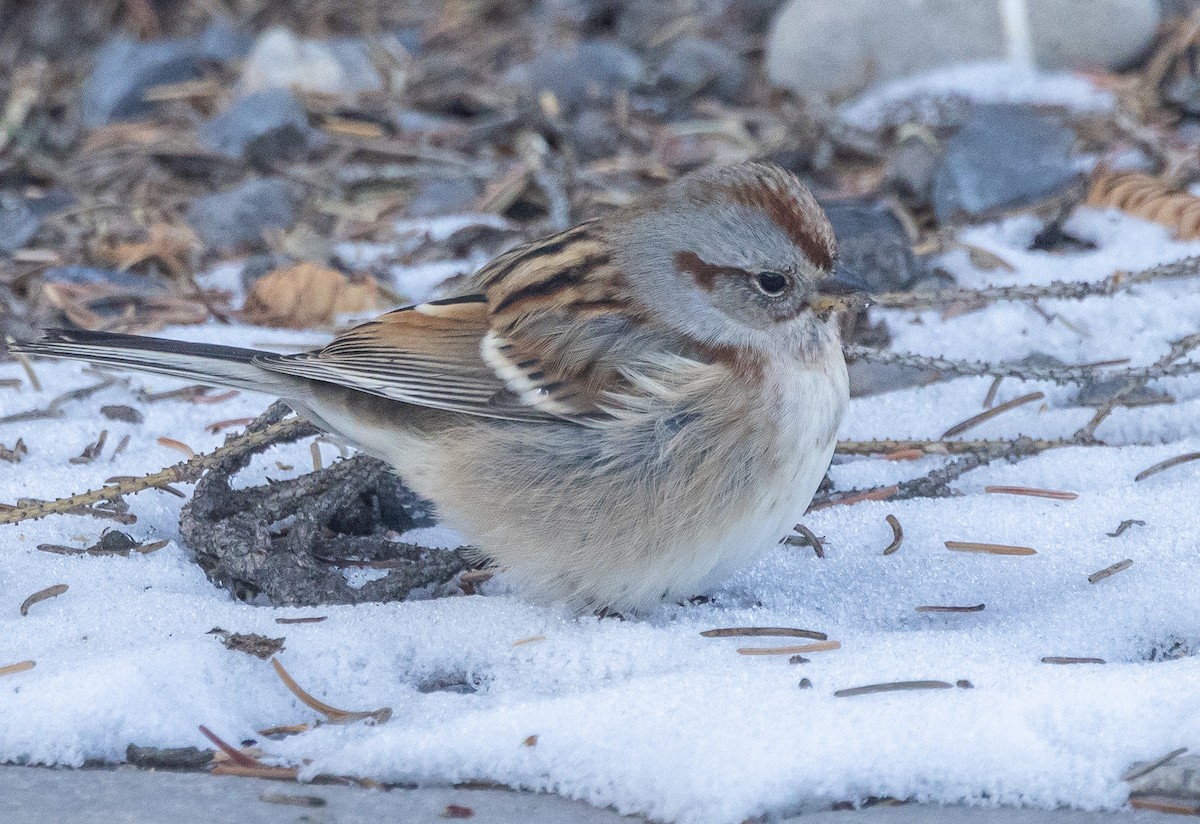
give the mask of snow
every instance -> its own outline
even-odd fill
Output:
[[[1049,72],[1016,62],[1002,61],[981,61],[976,63],[945,67],[883,83],[843,105],[839,113],[848,124],[871,130],[884,126],[899,111],[922,114],[922,121],[935,125],[947,99],[983,103],[1024,103],[1067,108],[1080,112],[1093,112],[1111,109],[1116,101],[1113,93],[1099,87],[1085,76],[1062,72]]]
[[[0,527],[0,666],[32,658],[35,669],[0,678],[0,761],[79,765],[89,759],[121,760],[127,746],[207,746],[200,723],[233,743],[255,737],[277,763],[302,765],[305,778],[328,772],[427,785],[481,780],[556,793],[663,821],[724,824],[881,795],[937,802],[1115,809],[1126,803],[1125,769],[1180,746],[1199,747],[1200,612],[1195,607],[1200,541],[1194,513],[1200,490],[1200,462],[1185,464],[1135,484],[1133,475],[1160,460],[1200,449],[1200,379],[1189,377],[1155,382],[1178,399],[1174,405],[1118,410],[1097,434],[1115,446],[1062,449],[973,471],[954,484],[960,497],[856,504],[819,510],[804,522],[825,539],[827,558],[783,545],[724,585],[706,605],[665,604],[647,616],[622,620],[582,617],[525,602],[497,579],[476,595],[385,604],[276,609],[238,603],[208,583],[178,539],[179,498],[156,491],[131,499],[138,523],[124,528],[138,540],[171,539],[167,548],[128,557],[71,557],[39,552],[38,543],[89,546],[107,524],[75,515]],[[168,435],[201,452],[223,442],[206,424],[258,414],[268,399],[243,393],[214,404],[135,400],[134,389],[163,390],[176,382],[133,374],[129,382],[65,404],[60,419],[0,425],[0,443],[24,437],[30,452],[18,465],[0,465],[0,501],[55,497],[177,462],[180,454],[155,442]],[[1073,364],[1118,356],[1149,364],[1200,318],[1200,292],[1191,280],[1144,284],[1114,298],[999,305],[943,320],[936,312],[884,311],[898,350],[1001,361],[1044,351]],[[1066,226],[1099,247],[1070,255],[1027,251],[1033,219],[1021,216],[967,230],[959,238],[1001,256],[1014,270],[978,271],[960,250],[941,261],[965,286],[1098,279],[1199,253],[1200,245],[1173,242],[1162,228],[1111,212],[1082,210]],[[842,437],[932,437],[979,411],[990,380],[972,377],[852,401]],[[208,631],[213,628],[287,638],[280,659],[302,686],[327,702],[349,710],[393,709],[387,724],[326,725],[282,741],[262,741],[256,729],[316,719],[280,682],[267,662],[224,648]],[[1072,407],[1073,388],[1005,380],[999,401],[1041,388],[1047,396],[981,425],[969,437],[1061,436],[1085,424],[1092,410]],[[743,625],[799,627],[823,631],[843,645],[794,665],[784,656],[738,656],[737,647],[783,645],[798,639],[702,638],[703,629]],[[840,457],[831,472],[838,488],[868,487],[920,476],[945,460],[933,455],[914,462]],[[0,415],[45,405],[56,393],[95,382],[78,364],[38,362],[44,392],[0,388]],[[233,326],[169,329],[177,337],[288,349],[320,343],[318,334]],[[243,474],[246,483],[295,475],[311,465],[308,442],[275,449]],[[973,687],[838,698],[835,689],[916,678],[971,682]],[[947,552],[946,540],[998,542],[1036,547],[1033,557],[1005,557]],[[1074,502],[985,493],[990,483],[1077,491]],[[138,426],[102,418],[101,405],[135,405],[147,418]],[[110,431],[105,454],[89,465],[68,464],[103,429]],[[458,545],[447,530],[434,526],[404,536],[432,548]],[[19,615],[17,605],[30,594],[59,582],[71,589]],[[983,612],[958,614],[917,613],[916,606],[983,604]],[[892,537],[886,514],[898,517],[905,539],[895,555],[880,554]],[[1095,585],[1086,576],[1127,557],[1134,566]],[[1104,665],[1041,663],[1043,656],[1100,657]],[[328,616],[322,623],[278,625],[276,617]],[[1116,539],[1107,535],[1124,519],[1145,520]],[[22,378],[18,365],[3,364],[0,378]],[[436,682],[469,684],[458,691],[429,689]],[[113,445],[128,433],[129,447],[112,459]]]

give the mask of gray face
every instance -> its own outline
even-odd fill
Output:
[[[654,305],[678,307],[670,313],[678,330],[700,340],[767,349],[810,338],[825,323],[809,308],[818,284],[829,273],[834,257],[834,237],[822,210],[795,177],[777,167],[760,164],[741,164],[683,179],[664,191],[669,204],[658,212],[657,219],[633,224],[625,248],[633,251],[625,265],[642,274],[638,279]]]

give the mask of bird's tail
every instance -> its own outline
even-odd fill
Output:
[[[256,350],[229,346],[103,332],[45,329],[40,338],[28,341],[8,341],[8,351],[27,354],[88,361],[96,364],[172,376],[204,383],[258,391],[275,392],[284,378],[261,368],[253,361],[263,353]]]

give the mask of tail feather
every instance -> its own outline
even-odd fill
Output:
[[[98,364],[182,378],[204,383],[275,393],[283,379],[261,368],[254,361],[262,352],[245,348],[103,332],[51,329],[44,330],[40,338],[29,341],[8,341],[9,351],[27,354],[87,361]]]

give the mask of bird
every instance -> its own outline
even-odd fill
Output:
[[[78,360],[276,395],[309,421],[384,460],[526,598],[585,611],[645,612],[664,599],[681,600],[710,590],[775,546],[804,515],[832,459],[849,392],[837,316],[849,293],[866,287],[837,264],[836,238],[820,204],[795,175],[772,163],[750,161],[698,169],[620,208],[498,255],[452,295],[396,309],[339,334],[321,349],[295,354],[94,331],[44,330],[37,339],[9,344],[17,352]]]

